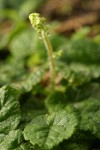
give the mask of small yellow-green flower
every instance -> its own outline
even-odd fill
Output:
[[[33,28],[37,31],[37,33],[41,36],[42,31],[47,32],[48,28],[45,24],[45,20],[47,20],[43,17],[40,17],[40,14],[38,13],[33,13],[29,15],[29,18]]]

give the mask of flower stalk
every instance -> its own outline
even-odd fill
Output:
[[[45,25],[45,19],[44,17],[40,17],[38,13],[33,13],[29,15],[29,18],[33,28],[36,30],[39,35],[39,36],[43,41],[46,48],[49,60],[50,69],[51,75],[51,88],[54,89],[55,85],[55,65],[53,55],[53,49],[50,41],[48,37],[48,26]]]

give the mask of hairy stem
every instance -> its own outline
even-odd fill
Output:
[[[53,50],[50,40],[49,40],[47,35],[43,30],[42,33],[42,37],[45,47],[46,47],[49,59],[50,68],[51,74],[51,86],[54,90],[55,84],[55,65],[53,55]]]

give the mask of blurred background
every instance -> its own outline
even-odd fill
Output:
[[[17,24],[22,22],[29,23],[29,20],[27,20],[30,13],[34,12],[38,12],[42,15],[46,17],[49,22],[56,21],[60,24],[56,28],[56,32],[67,34],[68,33],[70,34],[78,29],[83,26],[87,26],[87,25],[92,27],[93,31],[91,34],[98,34],[100,31],[99,27],[100,19],[100,4],[99,0],[61,0],[63,1],[55,0],[0,0],[0,27],[0,32],[4,30],[6,30],[14,26],[14,24],[18,25]]]
[[[33,12],[38,12],[46,18],[47,22],[50,26],[51,34],[50,39],[52,43],[54,51],[62,50],[63,53],[60,59],[61,60],[65,61],[65,63],[77,63],[82,64],[80,63],[87,64],[99,64],[100,56],[100,1],[98,0],[41,0],[0,0],[0,69],[0,73],[1,83],[7,83],[11,81],[13,77],[15,80],[20,78],[22,73],[27,70],[32,70],[34,66],[42,65],[47,58],[45,51],[43,43],[39,39],[37,35],[32,28],[28,18],[29,14]]]

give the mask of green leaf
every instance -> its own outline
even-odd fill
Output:
[[[83,27],[85,28],[81,28],[76,32],[74,33],[72,37],[72,41],[77,41],[78,39],[82,39],[86,38],[90,31],[90,28],[88,27]]]
[[[99,65],[87,65],[79,63],[72,63],[68,65],[64,65],[66,66],[62,65],[62,68],[59,67],[59,71],[62,76],[62,78],[66,79],[66,80],[69,84],[73,86],[77,86],[77,85],[79,86],[85,83],[87,83],[91,81],[93,79],[99,78],[100,76],[100,69]]]
[[[0,63],[0,86],[2,86],[8,84],[9,84],[16,81],[17,79],[17,81],[20,80],[28,73],[24,67],[24,62],[23,61],[18,59],[19,60],[15,59],[11,59],[11,61],[9,58],[10,61]]]
[[[21,4],[20,8],[20,12],[21,16],[25,17],[29,15],[30,13],[31,12],[37,9],[44,1],[45,0],[37,0],[39,1],[27,0],[29,1],[26,0]]]
[[[30,144],[31,142],[34,146],[36,144],[38,145],[44,149],[51,149],[56,145],[57,145],[65,139],[66,139],[70,138],[74,131],[77,124],[77,120],[74,114],[72,113],[68,113],[67,111],[63,110],[56,113],[52,113],[51,115],[45,115],[39,116],[33,119],[25,128],[23,134],[24,132],[24,137],[26,140],[30,140]]]
[[[51,93],[45,101],[45,104],[47,108],[49,111],[50,112],[58,111],[66,107],[67,105],[67,100],[66,95],[62,92],[58,91],[54,91],[56,92]]]
[[[80,120],[80,125],[79,125],[81,130],[89,131],[100,139],[100,103],[99,99],[91,98],[90,99],[74,104],[74,105],[78,110],[79,108]]]
[[[0,87],[2,85],[10,82],[13,75],[14,74],[13,69],[11,66],[4,63],[0,63]]]
[[[84,144],[78,143],[80,144],[75,143],[71,143],[67,145],[66,143],[66,149],[64,150],[88,150],[88,147],[85,142]]]
[[[68,42],[68,39],[63,36],[56,33],[54,33],[51,37],[50,35],[50,40],[53,46],[54,51],[61,50],[62,50],[62,46],[67,42]]]
[[[19,33],[17,34],[16,35],[12,40],[10,44],[10,49],[13,56],[21,59],[24,58],[28,57],[28,56],[32,55],[32,54],[34,50],[34,42],[33,38],[34,40],[34,35],[32,31],[27,29],[28,28],[24,29]]]
[[[9,86],[5,85],[7,86],[2,86],[4,87],[0,88],[0,141],[2,141],[6,135],[7,134],[12,130],[16,129],[20,121],[21,116],[20,113],[20,109],[18,101],[19,96],[19,92],[18,91],[14,89]]]
[[[27,142],[26,144],[26,142],[21,144],[16,148],[12,150],[36,150],[33,145]],[[11,149],[10,148],[10,150],[11,150]],[[39,150],[39,149],[38,148],[38,150]]]
[[[13,130],[11,131],[10,131],[8,135],[6,135],[4,139],[0,144],[0,149],[3,150],[13,150],[17,147],[19,146],[23,139],[22,136],[22,132],[19,130]]]
[[[100,97],[100,84],[96,83],[88,83],[90,82],[86,83],[78,87],[68,86],[66,89],[66,93],[65,93],[67,97],[67,103],[70,103],[84,100],[85,99],[91,98],[91,97],[95,99],[99,99]]]
[[[44,74],[45,70],[41,67],[42,68],[35,69],[35,71],[30,73],[26,78],[23,78],[25,79],[21,81],[21,80],[18,82],[12,83],[12,86],[19,89],[21,93],[22,92],[25,93],[23,92],[28,92],[32,90],[33,86],[37,85],[42,79],[42,78]]]
[[[27,123],[28,124],[31,120],[32,122],[32,119],[40,115],[45,115],[47,113],[47,109],[45,108],[44,103],[42,99],[37,97],[36,99],[36,96],[32,95],[32,96],[25,99],[24,103],[21,107],[21,112],[22,118],[21,116],[21,121],[20,125],[21,129],[24,129]]]
[[[100,50],[100,45],[86,38],[82,39],[79,39],[75,41],[71,41],[66,45],[63,46],[63,49],[62,60],[68,63],[69,62],[80,62],[86,64],[100,64],[99,59],[100,52],[99,48]]]

